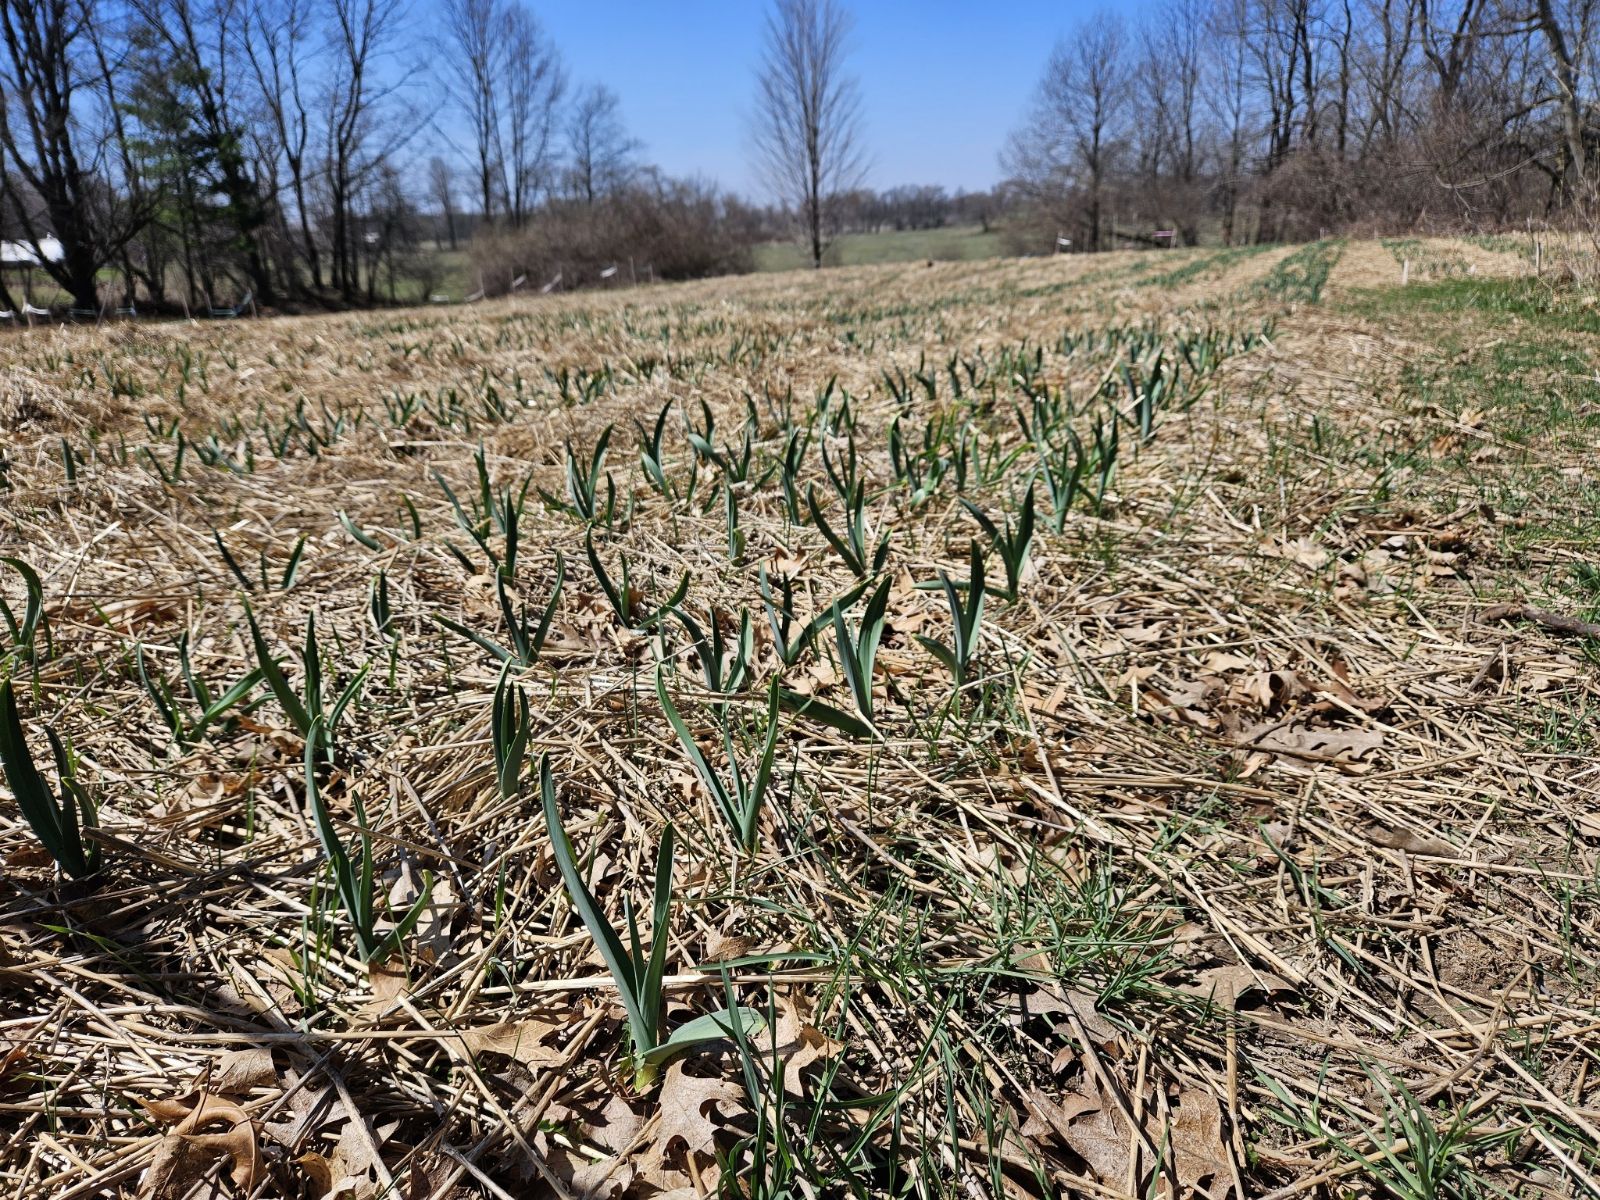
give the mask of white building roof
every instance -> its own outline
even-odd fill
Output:
[[[52,235],[47,234],[39,240],[36,248],[33,243],[21,241],[0,241],[0,266],[11,266],[18,265],[31,266],[38,265],[43,261],[60,262],[64,255],[62,244]]]

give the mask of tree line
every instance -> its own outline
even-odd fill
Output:
[[[225,280],[235,277],[264,304],[288,293],[324,289],[353,300],[372,242],[361,236],[379,208],[399,189],[392,154],[407,139],[403,107],[379,63],[395,49],[399,12],[394,0],[93,0],[0,0],[0,218],[9,234],[36,245],[48,232],[61,242],[60,260],[40,263],[79,308],[97,308],[103,272],[114,272],[126,301],[137,291],[154,302],[217,303]]]
[[[35,249],[54,236],[61,249],[36,263],[81,308],[139,300],[157,307],[216,305],[248,293],[259,303],[373,301],[401,275],[429,284],[438,269],[419,253],[430,213],[440,217],[452,246],[487,228],[520,232],[549,210],[599,210],[631,191],[630,207],[675,206],[721,222],[725,215],[717,189],[667,179],[639,162],[639,147],[622,124],[617,96],[601,83],[575,84],[531,7],[519,0],[448,0],[423,15],[398,0],[0,0],[0,233]],[[15,307],[6,279],[0,278],[0,305]],[[416,56],[419,30],[431,50],[426,62]]]
[[[422,239],[470,246],[484,289],[592,279],[626,262],[629,277],[681,277],[747,268],[753,242],[798,231],[817,266],[836,233],[1000,221],[1018,250],[1097,250],[1148,242],[1166,228],[1180,241],[1287,240],[1356,227],[1408,229],[1430,222],[1497,226],[1594,212],[1597,140],[1596,0],[1169,0],[1132,23],[1108,10],[1078,23],[1049,53],[1032,108],[1002,150],[1003,183],[992,191],[950,194],[935,186],[867,189],[860,94],[848,67],[850,16],[836,0],[771,0],[751,108],[752,149],[773,203],[754,206],[701,181],[674,179],[646,164],[609,87],[575,81],[526,0],[445,0],[429,13],[427,61],[416,59],[417,15],[400,0],[0,0],[0,234],[36,247],[53,234],[61,250],[37,264],[81,309],[134,301],[167,308],[219,305],[248,293],[260,303],[350,303],[397,296],[397,278],[431,291],[441,269]],[[1,277],[0,305],[16,307]]]
[[[1164,227],[1190,245],[1212,224],[1223,241],[1299,239],[1352,228],[1406,230],[1425,225],[1493,227],[1578,218],[1593,212],[1598,110],[1596,0],[1168,0],[1137,22],[1107,11],[1088,17],[1059,42],[1047,61],[1029,117],[1010,137],[1002,156],[1010,194],[1031,216],[1016,231],[1036,249],[1065,237],[1077,250],[1136,245]]]

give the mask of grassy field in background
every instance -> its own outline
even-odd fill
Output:
[[[916,261],[965,261],[996,257],[1006,253],[1003,234],[973,226],[917,231],[887,231],[865,234],[846,234],[836,239],[825,257],[828,266],[850,266]],[[452,251],[425,240],[414,253],[428,264],[433,285],[411,273],[396,280],[396,295],[401,303],[426,304],[429,294],[442,294],[457,302],[480,287],[469,249],[464,244]],[[805,252],[796,242],[759,244],[754,251],[756,271],[766,272],[799,269],[810,265]],[[70,297],[40,271],[34,278],[34,303],[63,310],[70,306]],[[380,275],[379,294],[383,301],[389,300],[388,277]],[[118,282],[108,270],[105,287],[114,291]],[[229,286],[226,294],[233,297],[234,289]]]
[[[913,231],[886,231],[862,234],[845,234],[836,239],[826,255],[827,266],[851,266],[921,261],[969,261],[1001,256],[1007,253],[1004,237],[999,231],[984,232],[979,226]],[[459,300],[479,287],[468,250],[435,250],[430,242],[419,252],[435,260],[440,280],[435,290]],[[754,248],[755,269],[760,272],[795,270],[810,266],[806,251],[796,242],[763,243]],[[424,299],[418,282],[410,279],[399,284],[404,296]]]
[[[844,234],[835,239],[825,255],[825,266],[847,266],[916,261],[965,261],[996,257],[1006,253],[1003,234],[993,230],[986,233],[978,225],[924,230],[887,231]],[[810,266],[809,250],[795,241],[761,244],[755,251],[757,271],[784,271]]]
[[[1600,322],[1591,289],[1537,278],[1519,239],[1397,239],[936,263],[935,245],[979,252],[994,240],[950,230],[842,245],[903,261],[595,292],[294,318],[21,331],[0,341],[0,1102],[0,1181],[12,1199],[224,1197],[963,1200],[1072,1195],[1117,1200],[1543,1200],[1592,1193],[1600,1166],[1600,492]]]

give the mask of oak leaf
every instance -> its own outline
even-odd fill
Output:
[[[811,1023],[810,1014],[799,1000],[791,996],[780,996],[777,1001],[778,1017],[776,1026],[765,1030],[755,1043],[758,1057],[770,1062],[774,1054],[784,1062],[784,1089],[788,1094],[799,1097],[804,1093],[803,1071],[814,1063],[832,1060],[843,1048],[843,1044],[830,1038]]]
[[[200,1092],[192,1104],[181,1100],[144,1101],[145,1110],[159,1122],[177,1124],[158,1144],[139,1191],[140,1200],[179,1200],[218,1158],[228,1158],[232,1164],[228,1177],[241,1193],[253,1192],[266,1173],[253,1122],[237,1104]]]
[[[685,1072],[684,1063],[674,1064],[668,1069],[660,1093],[659,1145],[664,1154],[672,1141],[681,1138],[691,1153],[711,1154],[714,1148],[715,1138],[722,1126],[715,1115],[724,1108],[729,1114],[745,1100],[743,1088],[723,1079],[692,1076]]]
[[[276,1083],[277,1075],[270,1050],[262,1047],[225,1052],[210,1080],[210,1087],[218,1093],[245,1094],[259,1087],[269,1087]]]
[[[561,1026],[537,1020],[525,1019],[504,1021],[491,1025],[461,1030],[460,1035],[461,1044],[473,1054],[492,1053],[506,1056],[534,1068],[560,1064],[566,1060],[565,1051],[545,1043],[546,1039],[559,1030]]]
[[[1197,1089],[1181,1090],[1171,1121],[1170,1138],[1174,1166],[1180,1186],[1207,1194],[1218,1200],[1232,1188],[1232,1167],[1222,1132],[1222,1112],[1216,1097],[1209,1092]],[[1200,1187],[1205,1179],[1212,1181],[1209,1189]]]
[[[1028,1093],[1027,1104],[1030,1115],[1023,1129],[1024,1136],[1036,1138],[1051,1132],[1081,1159],[1099,1179],[1121,1186],[1127,1175],[1132,1142],[1127,1123],[1115,1109],[1104,1104],[1098,1095],[1070,1094],[1057,1103],[1037,1088]]]

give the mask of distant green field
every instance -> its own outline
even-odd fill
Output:
[[[977,225],[924,230],[889,231],[842,235],[827,249],[825,265],[844,266],[921,260],[964,261],[1004,255],[1003,235],[995,231],[985,232]],[[436,290],[457,299],[479,288],[478,276],[465,246],[457,251],[435,250],[429,241],[420,252],[437,263],[438,279]],[[759,271],[783,271],[809,266],[809,253],[797,242],[772,242],[754,247],[755,268]],[[414,278],[400,280],[400,299],[426,300],[419,281]]]
[[[887,231],[872,233],[844,234],[837,238],[825,254],[825,265],[856,265],[925,259],[944,261],[963,261],[997,256],[1004,253],[1002,235],[996,231],[984,232],[978,225],[924,230]],[[762,244],[755,249],[756,270],[777,272],[809,266],[809,254],[797,241]]]
[[[452,297],[459,298],[474,291],[480,286],[477,274],[472,265],[469,252],[463,243],[459,250],[439,250],[434,253],[441,275],[436,290]]]

